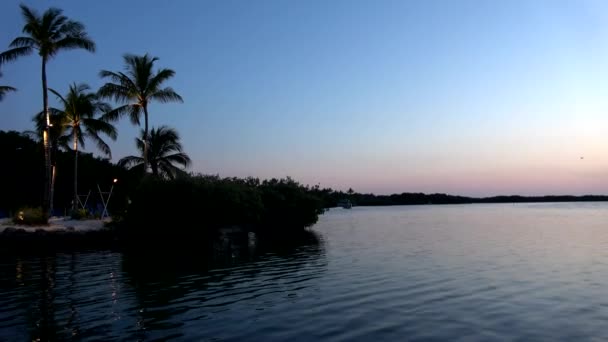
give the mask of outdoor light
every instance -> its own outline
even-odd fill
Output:
[[[113,181],[113,183],[117,183],[118,179],[115,178]]]

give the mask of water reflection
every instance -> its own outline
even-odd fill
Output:
[[[141,329],[146,332],[146,338],[160,339],[175,338],[185,334],[190,337],[209,338],[215,336],[200,328],[212,326],[218,327],[239,322],[245,311],[234,311],[239,302],[247,303],[249,313],[254,313],[265,307],[264,300],[268,295],[275,296],[279,293],[293,294],[303,290],[322,274],[326,266],[323,240],[316,234],[310,231],[303,238],[286,243],[278,244],[259,239],[254,243],[247,239],[227,250],[198,251],[192,252],[174,251],[168,256],[161,257],[156,253],[124,253],[122,260],[122,267],[125,277],[124,281],[132,287],[138,303]],[[221,318],[223,324],[211,323]]]
[[[312,279],[320,276],[325,269],[324,244],[317,234],[311,233],[303,240],[280,246],[259,241],[236,245],[228,252],[223,250],[167,253],[127,253],[103,252],[60,254],[45,256],[14,256],[0,255],[0,341],[28,340],[35,341],[85,339],[113,340],[119,338],[129,340],[163,339],[181,336],[210,337],[200,328],[217,318],[216,312],[229,313],[237,302],[256,303],[257,307],[251,307],[252,312],[264,307],[264,299],[282,292],[293,295],[310,285]],[[243,312],[234,312],[233,318],[237,321]],[[298,281],[304,285],[295,286]]]
[[[264,239],[254,243],[249,239],[235,240],[230,249],[218,249],[213,252],[129,253],[102,252],[21,257],[0,255],[0,341],[53,340],[165,340],[174,337],[190,340],[254,341],[485,340],[607,340],[608,296],[606,269],[608,262],[608,203],[597,204],[424,206],[332,210],[324,215],[314,228],[324,237],[286,244],[273,244]]]

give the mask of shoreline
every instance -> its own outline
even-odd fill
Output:
[[[13,223],[11,218],[0,219],[0,233],[4,233],[7,228],[17,229],[18,230],[22,229],[26,232],[34,232],[42,230],[48,232],[68,231],[71,232],[85,232],[98,231],[105,228],[105,224],[111,222],[111,219],[109,218],[103,220],[97,219],[79,220],[75,220],[68,217],[50,217],[48,225],[21,225]]]

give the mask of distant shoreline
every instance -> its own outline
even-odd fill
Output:
[[[579,202],[608,202],[608,195],[585,195],[581,196],[567,195],[533,196],[522,196],[518,195],[504,196],[480,197],[481,198],[441,194],[406,193],[389,195],[379,195],[354,193],[346,196],[355,206],[380,206],[403,205],[449,204],[480,204],[503,203],[556,203]]]

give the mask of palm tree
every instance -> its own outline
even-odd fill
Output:
[[[2,101],[6,93],[11,92],[17,91],[15,90],[17,89],[9,86],[0,86],[0,101]],[[0,77],[2,77],[2,73],[0,73]]]
[[[100,77],[105,78],[110,81],[101,87],[99,91],[100,96],[125,104],[109,113],[109,117],[115,120],[124,115],[128,114],[133,124],[140,125],[140,118],[143,112],[144,120],[143,141],[143,157],[144,173],[147,172],[149,163],[148,158],[149,150],[148,127],[148,104],[153,101],[157,101],[161,103],[176,102],[183,102],[182,98],[170,87],[161,87],[163,83],[175,75],[173,70],[164,68],[154,72],[154,63],[158,58],[147,55],[139,56],[128,54],[123,56],[125,64],[125,72],[113,72],[105,70],[100,71]]]
[[[45,187],[43,205],[43,209],[48,212],[52,209],[51,173],[50,116],[48,109],[48,92],[46,72],[46,63],[61,50],[84,49],[91,52],[95,52],[95,44],[88,36],[82,23],[71,20],[62,14],[62,10],[55,8],[49,8],[41,16],[34,10],[22,4],[20,8],[25,24],[22,31],[25,35],[14,39],[10,44],[11,49],[0,54],[0,64],[17,59],[37,51],[42,61],[42,70],[43,110],[46,120],[45,132],[43,136],[45,163]]]
[[[179,174],[185,172],[174,164],[180,165],[186,168],[190,165],[191,160],[187,154],[183,152],[183,148],[179,140],[180,139],[177,131],[166,126],[161,126],[156,129],[152,127],[149,137],[148,161],[153,175],[165,178],[173,179]],[[137,148],[142,154],[142,156],[128,156],[119,160],[118,165],[144,173],[145,160],[143,156],[145,152],[145,146],[143,139],[145,133],[142,129],[141,133],[142,139],[135,139]]]
[[[89,86],[85,84],[78,84],[74,83],[70,87],[68,92],[65,97],[61,95],[53,89],[49,89],[57,98],[63,107],[63,109],[50,108],[51,112],[59,117],[61,126],[65,128],[65,132],[62,136],[70,137],[73,143],[74,159],[74,211],[78,208],[77,176],[78,168],[78,153],[79,145],[85,148],[85,138],[92,140],[101,152],[111,158],[111,150],[105,141],[99,136],[101,132],[116,141],[117,133],[116,128],[103,118],[103,114],[109,112],[111,108],[107,103],[100,101],[96,93],[91,92]]]

